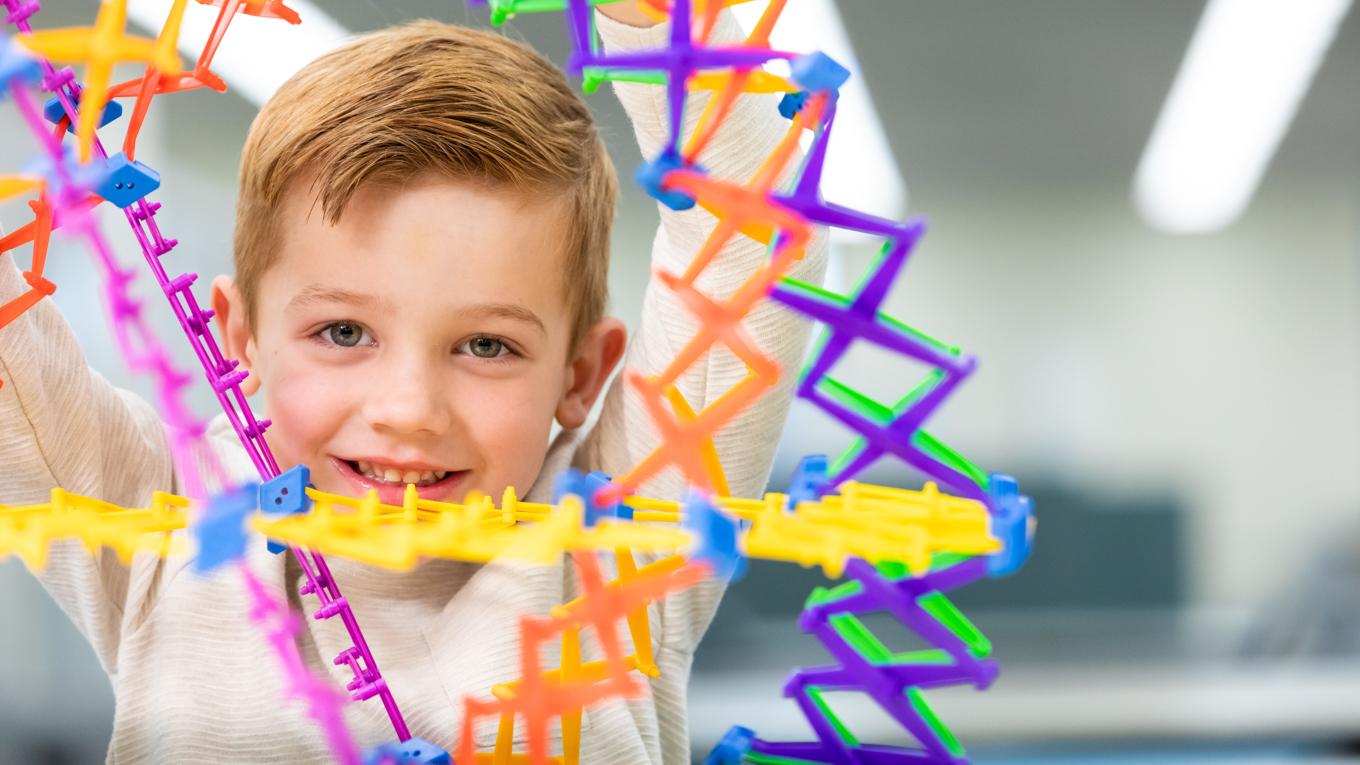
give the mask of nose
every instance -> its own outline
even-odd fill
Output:
[[[442,435],[448,431],[452,417],[447,393],[438,364],[421,358],[387,362],[372,378],[364,405],[364,415],[372,429],[405,435],[423,434]]]

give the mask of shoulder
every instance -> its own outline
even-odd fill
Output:
[[[205,441],[225,467],[232,480],[238,482],[259,481],[259,474],[231,424],[225,413],[219,413],[209,423],[205,432]],[[281,470],[292,466],[280,465]]]

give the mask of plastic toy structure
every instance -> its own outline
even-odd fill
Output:
[[[131,368],[151,375],[188,498],[156,493],[149,509],[121,508],[54,489],[47,504],[0,509],[0,555],[16,554],[40,568],[52,539],[78,539],[92,552],[106,545],[128,560],[137,553],[181,554],[187,537],[201,574],[240,576],[251,599],[249,614],[271,645],[289,697],[302,702],[341,763],[577,763],[583,712],[592,705],[646,693],[645,676],[657,676],[647,618],[647,605],[709,577],[738,577],[751,558],[818,566],[840,584],[812,593],[799,624],[825,646],[834,664],[795,670],[783,691],[808,719],[813,740],[775,743],[737,726],[710,753],[708,763],[964,763],[963,749],[924,699],[925,689],[966,683],[984,689],[998,674],[989,643],[944,594],[979,578],[1008,574],[1025,562],[1033,536],[1033,509],[1010,477],[985,473],[922,427],[975,367],[975,359],[880,312],[882,304],[923,232],[923,225],[870,216],[821,199],[819,187],[840,88],[851,74],[824,54],[774,51],[768,37],[789,2],[772,0],[743,45],[710,43],[717,16],[732,1],[636,0],[639,9],[671,25],[666,48],[611,56],[599,51],[589,0],[489,0],[493,23],[530,11],[563,12],[574,49],[567,66],[588,91],[609,80],[655,83],[665,89],[672,125],[666,146],[635,174],[645,191],[674,210],[702,206],[718,221],[684,273],[656,275],[698,321],[696,334],[655,378],[625,369],[625,379],[645,404],[662,444],[621,476],[564,474],[551,505],[469,495],[461,504],[422,500],[410,485],[401,506],[317,492],[302,465],[281,472],[239,385],[246,374],[222,354],[193,292],[194,274],[169,277],[165,264],[176,245],[157,225],[159,174],[134,159],[138,132],[155,95],[203,87],[225,90],[210,64],[232,21],[241,14],[293,23],[305,21],[279,0],[196,0],[218,8],[214,32],[191,70],[183,69],[174,52],[188,0],[176,0],[156,40],[125,35],[125,0],[104,0],[92,28],[34,32],[29,25],[37,0],[0,0],[17,35],[0,37],[0,87],[27,124],[40,154],[26,169],[0,178],[0,198],[31,195],[32,221],[0,240],[0,253],[31,242],[30,290],[0,309],[0,328],[56,289],[42,274],[55,230],[87,243],[101,272],[115,341]],[[413,735],[322,554],[400,570],[427,558],[557,565],[569,554],[583,588],[581,598],[521,621],[521,674],[464,700],[462,731],[417,731],[426,737],[458,742],[454,754]],[[742,322],[755,307],[771,299],[823,326],[822,340],[798,381],[797,395],[845,426],[856,440],[834,460],[811,455],[802,462],[787,492],[754,499],[730,498],[712,437],[773,387],[783,372],[745,333]],[[214,393],[259,473],[260,483],[235,487],[201,441],[204,427],[182,400],[192,376],[175,368],[128,289],[135,273],[117,264],[90,210],[106,202],[120,208]],[[353,644],[334,659],[354,672],[345,694],[308,672],[295,644],[296,616],[250,572],[241,558],[252,530],[296,557],[306,578],[301,593],[321,600],[318,618],[340,618]],[[789,131],[746,183],[718,181],[703,171],[703,153],[739,95],[750,92],[779,93]],[[842,296],[786,278],[818,226],[842,227],[883,239],[883,253],[852,294]],[[933,370],[894,401],[878,402],[828,373],[856,342],[910,357]],[[688,368],[720,346],[746,363],[747,376],[709,405],[695,412],[674,386]],[[859,742],[823,699],[826,692],[864,693],[902,725],[911,745]],[[770,257],[730,296],[718,301],[698,288],[705,268],[734,236],[766,243]],[[362,753],[343,722],[345,699],[379,699],[392,723],[394,741]],[[921,492],[866,485],[853,480],[881,459],[898,459],[928,479]],[[885,612],[922,637],[929,649],[895,655],[867,628],[861,616]],[[639,496],[650,478],[672,467],[685,475],[692,492],[681,502]],[[122,152],[109,155],[97,130],[124,113],[115,98],[134,98]],[[493,752],[475,752],[473,725],[486,717],[500,720]],[[683,134],[683,107],[700,90],[710,95],[696,128]],[[110,85],[111,68],[127,61],[146,65],[141,78]],[[543,666],[543,645],[560,642],[558,666]],[[52,62],[84,63],[84,84]],[[614,555],[617,578],[606,581],[599,555]],[[599,647],[599,660],[583,661],[583,634]],[[561,754],[549,751],[549,729],[561,728]],[[796,169],[799,141],[808,132],[811,147]],[[512,751],[519,724],[528,751]],[[787,61],[787,78],[762,67]],[[652,562],[639,566],[633,551],[648,553]]]

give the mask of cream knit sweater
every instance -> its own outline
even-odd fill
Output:
[[[76,542],[55,544],[40,580],[90,642],[115,688],[116,708],[109,763],[312,763],[329,761],[327,749],[299,704],[284,701],[273,657],[246,615],[247,600],[238,578],[227,572],[205,578],[186,570],[188,560],[140,555],[126,568],[108,551],[90,557]],[[461,698],[518,676],[517,618],[526,613],[540,614],[575,595],[574,573],[566,566],[539,567],[430,561],[407,573],[393,573],[332,558],[328,561],[414,734],[452,750],[460,730]],[[0,504],[43,503],[52,486],[126,506],[146,506],[153,491],[179,488],[160,419],[150,403],[114,387],[87,366],[67,325],[51,303],[45,301],[0,331]],[[611,702],[587,711],[583,725],[582,763],[690,763],[686,691],[693,653],[719,602],[724,583],[710,582],[664,600],[649,609],[657,660],[662,672],[641,700]],[[749,332],[787,371],[782,383],[715,439],[733,493],[750,497],[763,490],[790,401],[792,379],[808,340],[809,324],[770,304],[750,315]],[[654,430],[640,404],[617,380],[607,393],[600,420],[588,434],[565,431],[550,447],[541,476],[521,492],[531,501],[547,501],[553,476],[570,465],[619,475],[655,446]],[[772,96],[743,97],[702,161],[717,178],[748,180],[787,128]],[[659,372],[694,332],[693,319],[666,289],[653,280],[625,364],[648,373]],[[663,208],[652,254],[654,266],[680,273],[712,228],[715,219],[697,208],[680,214]],[[667,121],[662,87],[620,84],[615,88],[634,125],[643,156],[653,156],[663,143]],[[330,662],[349,642],[340,620],[307,620],[297,642],[309,667],[343,687],[349,671]],[[682,394],[698,410],[742,378],[745,367],[723,348],[705,357],[681,381]],[[251,540],[248,563],[264,582],[310,618],[319,603],[298,595],[301,573],[291,555],[268,555],[263,540]],[[700,286],[711,295],[727,296],[767,257],[761,245],[739,236],[707,271]],[[362,746],[395,739],[379,701],[347,704],[346,720]],[[210,444],[239,481],[258,478],[221,415],[209,427]],[[607,50],[664,46],[667,29],[638,30],[598,17]],[[819,282],[824,265],[825,237],[819,237],[793,276]],[[0,303],[26,289],[9,255],[0,257]],[[647,486],[650,495],[678,498],[684,489],[677,475],[666,475]],[[730,17],[717,33],[729,41],[740,36]],[[494,744],[494,727],[477,731],[483,750]],[[694,99],[686,119],[692,125],[703,99]]]

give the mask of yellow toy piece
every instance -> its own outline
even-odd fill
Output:
[[[107,100],[107,93],[114,66],[122,61],[140,61],[152,64],[162,73],[172,75],[181,71],[176,49],[177,40],[164,33],[157,41],[125,35],[127,0],[103,0],[93,27],[84,27],[44,30],[15,36],[15,40],[29,50],[54,61],[85,63],[85,81],[82,86],[76,129],[80,150],[80,162],[90,161],[97,122]],[[174,38],[178,38],[178,15],[183,13],[184,3],[177,3],[166,28],[175,31]]]
[[[41,176],[19,175],[0,176],[0,201],[32,191],[42,189],[45,184],[44,180]]]
[[[934,553],[987,554],[1001,550],[1001,544],[990,533],[990,518],[983,503],[940,493],[934,484],[929,482],[921,492],[847,482],[841,495],[829,495],[816,502],[800,502],[792,512],[785,511],[787,496],[773,492],[761,500],[720,497],[713,504],[750,524],[739,545],[748,558],[792,562],[803,566],[820,565],[829,578],[839,578],[848,559],[856,556],[872,562],[898,562],[906,564],[913,573],[924,573]],[[631,497],[626,500],[638,522],[678,522],[683,512],[678,502]]]
[[[637,550],[649,552],[686,551],[695,541],[689,531],[674,527],[682,521],[684,507],[678,502],[630,496],[624,502],[633,509],[633,520],[607,519],[587,528],[580,499],[569,495],[558,506],[521,502],[508,489],[499,508],[486,496],[470,496],[464,504],[421,500],[409,485],[403,506],[382,505],[372,493],[361,500],[308,489],[314,509],[309,513],[278,518],[255,516],[251,527],[273,540],[392,569],[408,569],[427,557],[486,563],[492,559],[551,564],[567,552]],[[830,578],[839,578],[847,559],[857,557],[873,562],[901,562],[914,572],[925,572],[934,553],[987,554],[1000,550],[1000,543],[990,535],[988,513],[982,503],[945,494],[929,483],[921,492],[854,483],[845,484],[842,494],[800,504],[791,512],[786,510],[787,496],[768,493],[763,500],[718,497],[714,504],[750,524],[740,543],[746,557],[821,566]],[[624,556],[620,556],[620,575],[628,568]]]
[[[939,493],[935,483],[929,483],[919,492],[849,482],[843,486],[841,495],[825,497],[821,502],[800,502],[791,514],[783,511],[782,497],[776,502],[767,501],[744,538],[743,550],[748,557],[791,561],[804,566],[819,564],[829,579],[840,578],[848,558],[861,558],[872,563],[903,562],[914,575],[927,572],[934,553],[977,555],[1000,551],[1001,543],[990,535],[990,517],[982,503]]]
[[[691,535],[680,529],[608,520],[586,528],[580,499],[568,496],[559,506],[520,502],[511,488],[506,490],[499,508],[486,496],[470,496],[463,504],[420,500],[413,486],[408,485],[402,507],[381,504],[373,493],[360,500],[307,489],[314,506],[310,513],[277,518],[259,515],[252,520],[253,529],[274,540],[391,569],[409,569],[427,557],[486,563],[494,559],[549,564],[559,560],[564,553],[585,550],[612,550],[623,547],[666,553],[688,545]]]
[[[128,509],[54,488],[48,503],[13,507],[0,506],[0,555],[17,554],[31,569],[40,570],[46,565],[49,543],[63,539],[78,539],[93,556],[102,546],[114,549],[124,564],[129,564],[136,552],[151,552],[163,557],[187,552],[185,540],[169,533],[185,527],[188,516],[189,499],[155,491],[150,508]]]
[[[586,527],[580,498],[568,496],[558,505],[521,502],[509,488],[498,508],[487,496],[472,495],[463,504],[422,500],[409,485],[402,506],[382,505],[373,493],[358,499],[307,489],[314,506],[309,513],[280,517],[257,514],[251,520],[252,528],[270,539],[391,569],[409,569],[427,557],[477,562],[504,560],[550,565],[572,551],[616,552],[620,581],[639,572],[629,550],[667,554],[690,549],[696,541],[689,530],[677,527],[684,517],[681,503],[635,496],[625,498],[634,519],[606,519]],[[830,578],[839,577],[847,559],[857,557],[873,562],[901,562],[917,573],[926,571],[933,554],[981,555],[1000,551],[1000,544],[989,532],[989,517],[982,503],[941,493],[932,483],[916,491],[850,482],[842,492],[786,510],[787,496],[771,492],[762,499],[716,497],[713,504],[750,525],[738,542],[746,557],[821,566]],[[166,554],[183,552],[181,539],[171,544],[166,533],[186,527],[190,500],[157,491],[150,508],[128,509],[54,489],[50,503],[21,507],[0,507],[0,555],[18,554],[36,568],[43,566],[46,545],[57,538],[80,538],[92,552],[102,545],[117,550],[125,562],[138,550]],[[635,635],[646,629],[644,609],[628,619]],[[643,668],[652,665],[639,645]]]
[[[427,557],[486,563],[494,559],[550,564],[566,553],[578,551],[615,551],[621,580],[637,571],[629,549],[662,554],[686,549],[695,542],[690,531],[674,527],[682,521],[683,507],[679,502],[631,496],[626,499],[634,520],[606,519],[590,527],[584,526],[581,499],[569,495],[558,505],[520,502],[508,489],[499,508],[486,496],[471,496],[465,504],[421,500],[411,485],[402,506],[383,505],[374,494],[358,499],[307,489],[314,508],[308,513],[279,518],[258,514],[251,521],[252,528],[271,539],[391,569],[408,569]],[[789,513],[786,495],[773,493],[760,500],[722,497],[713,500],[719,508],[751,524],[740,540],[744,554],[752,558],[822,566],[830,578],[838,578],[848,557],[859,557],[872,562],[902,562],[913,572],[925,572],[934,553],[977,555],[999,551],[1000,543],[990,535],[988,514],[981,503],[940,493],[933,483],[918,492],[850,482],[839,494],[800,504]],[[19,507],[0,506],[0,554],[18,553],[37,568],[45,558],[45,544],[57,538],[79,538],[92,550],[104,545],[117,550],[126,561],[138,550],[181,552],[178,541],[172,550],[144,536],[185,528],[190,500],[158,491],[150,508],[131,510],[54,488],[50,503]]]

